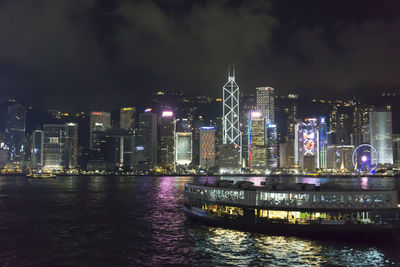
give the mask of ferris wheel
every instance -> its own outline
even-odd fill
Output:
[[[355,149],[353,153],[352,159],[354,168],[359,172],[361,172],[374,173],[376,168],[377,168],[379,161],[379,155],[376,149],[372,146],[368,144],[362,144]]]

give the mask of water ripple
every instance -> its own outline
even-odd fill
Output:
[[[0,177],[0,266],[34,266],[109,265],[118,266],[122,265],[145,266],[176,265],[201,266],[318,266],[322,265],[337,266],[379,266],[400,263],[399,244],[377,245],[310,240],[292,237],[272,236],[204,226],[186,219],[182,211],[184,183],[192,181],[205,181],[206,177],[60,177],[51,181],[30,181],[23,177]],[[335,179],[334,182],[344,187],[358,187],[383,188],[389,186],[394,186],[399,182],[392,179],[346,180]],[[284,182],[294,182],[327,183],[329,179],[302,178],[288,179],[280,178]],[[257,183],[263,178],[251,177],[249,179]],[[210,182],[216,178],[209,177]]]

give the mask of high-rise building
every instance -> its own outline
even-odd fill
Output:
[[[233,68],[232,74],[229,68],[228,75],[228,79],[227,83],[223,87],[223,144],[231,144],[237,147],[239,155],[238,158],[238,165],[241,166],[242,164],[242,141],[241,134],[239,126],[239,88],[235,80],[235,68]]]
[[[327,128],[326,117],[322,116],[319,119],[319,168],[324,169],[328,168],[327,167],[327,155],[328,141]]]
[[[43,127],[43,164],[45,169],[52,170],[59,170],[63,168],[65,164],[65,146],[66,132],[66,128],[64,124],[45,124]]]
[[[65,166],[70,169],[73,169],[78,167],[78,124],[76,123],[66,123],[65,126],[66,131],[65,142],[66,155],[65,156]]]
[[[52,170],[58,170],[64,168],[78,168],[78,124],[74,123],[66,123],[64,124],[45,124],[43,127],[42,137],[40,136],[42,131],[34,131],[34,142],[33,149],[39,150],[40,144],[42,149],[42,155],[41,155],[44,168]],[[42,145],[40,142],[40,137],[42,141]],[[35,159],[36,163],[39,159]]]
[[[137,127],[135,126],[136,120],[135,121],[136,114],[136,108],[134,107],[122,107],[120,110],[120,129],[127,130],[133,130]]]
[[[32,150],[31,157],[32,167],[35,168],[41,168],[43,165],[43,131],[41,130],[35,130],[32,135]]]
[[[354,168],[352,160],[352,155],[354,150],[354,146],[352,145],[330,145],[327,149],[326,155],[327,159],[327,168],[329,169],[333,169],[345,171],[352,171]]]
[[[280,163],[280,168],[289,168],[294,166],[294,148],[293,143],[281,143],[280,146],[280,151],[279,155]]]
[[[241,91],[240,94],[241,95],[240,102],[240,130],[242,134],[242,156],[243,164],[244,168],[249,166],[248,160],[249,156],[248,151],[249,153],[248,144],[248,136],[249,114],[251,110],[256,110],[256,96],[254,92],[249,93]]]
[[[192,133],[190,132],[176,132],[175,135],[175,162],[176,166],[185,166],[189,165],[192,161]]]
[[[174,112],[170,110],[162,111],[162,115],[160,119],[160,143],[159,147],[160,151],[159,150],[160,156],[160,166],[168,170],[172,170],[174,166],[174,135],[175,119]]]
[[[151,109],[147,109],[145,112],[140,114],[139,119],[139,131],[137,137],[137,146],[143,146],[144,160],[148,162],[150,168],[157,166],[157,152],[158,148],[157,139],[157,115],[151,112]]]
[[[300,122],[296,124],[295,129],[295,141],[294,145],[295,163],[298,166],[303,169],[315,169],[319,167],[319,132],[317,119],[313,118],[307,118],[304,122]]]
[[[233,144],[226,144],[224,145],[219,145],[218,148],[218,158],[219,164],[218,162],[220,173],[240,173],[241,169],[241,167],[239,163],[239,147]]]
[[[377,151],[379,155],[379,164],[393,164],[393,154],[392,131],[392,113],[388,111],[376,112],[369,112],[370,138],[370,143]]]
[[[394,163],[396,166],[400,166],[400,134],[394,134],[392,135],[393,141],[393,159]]]
[[[192,144],[193,151],[192,155],[193,155],[192,161],[192,165],[197,166],[201,165],[200,164],[200,127],[205,124],[204,123],[203,117],[201,115],[199,116],[195,116],[192,125],[193,125],[192,130]]]
[[[4,148],[2,149],[8,150],[9,161],[13,163],[20,163],[23,161],[24,149],[25,130],[26,120],[26,108],[22,105],[18,103],[14,103],[8,107],[8,111],[6,121],[5,137]]]
[[[350,113],[338,113],[337,118],[337,125],[335,133],[336,141],[335,139],[335,144],[340,145],[350,145],[352,142],[353,131],[353,127],[352,118]]]
[[[133,169],[134,161],[133,155],[134,149],[134,136],[129,130],[117,129],[106,130],[106,135],[102,138],[101,143],[101,158],[104,159],[105,165],[107,170],[116,170],[123,169],[129,171]]]
[[[277,128],[276,124],[267,124],[266,131],[266,137],[267,157],[267,167],[270,168],[277,168],[278,166],[279,157],[277,132]]]
[[[296,94],[289,94],[287,97],[288,102],[285,109],[285,113],[288,115],[287,120],[287,130],[285,138],[285,141],[292,144],[294,143],[295,131],[295,125],[297,121],[298,113],[298,102],[297,104],[298,95]]]
[[[207,169],[215,166],[215,127],[208,127],[202,126],[204,127],[200,127],[200,167],[203,168]]]
[[[266,134],[265,129],[266,131],[265,119],[260,111],[251,111],[249,115],[249,127],[248,131],[249,135],[248,138],[249,158],[248,160],[250,169],[265,169],[267,166],[267,153]]]
[[[91,112],[90,115],[90,149],[96,150],[100,150],[100,142],[101,138],[105,136],[105,132],[109,129],[111,129],[111,114],[108,112]]]
[[[266,118],[267,123],[269,123],[274,124],[275,120],[275,99],[274,88],[270,87],[257,87],[256,90],[256,109],[263,114],[261,115]]]
[[[359,103],[354,104],[353,121],[353,130],[354,128],[353,142],[352,144],[356,147],[364,143],[369,143],[369,135],[367,139],[363,139],[363,127],[370,126],[368,126],[369,120],[369,112],[373,112],[374,111],[372,106],[364,106]]]

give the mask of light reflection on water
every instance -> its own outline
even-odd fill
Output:
[[[199,266],[210,266],[239,265],[243,266],[290,265],[359,265],[380,266],[400,262],[398,252],[400,248],[399,244],[370,244],[312,240],[293,237],[272,236],[204,226],[186,219],[182,211],[184,184],[188,182],[214,182],[217,178],[209,177],[99,177],[58,177],[52,181],[29,180],[23,177],[0,177],[0,265],[83,265],[114,265],[157,266],[165,264]],[[273,180],[287,183],[300,182],[315,184],[324,184],[332,182],[341,187],[348,188],[379,188],[398,187],[399,181],[389,178],[360,178],[325,178],[321,179],[312,177],[286,178],[280,177]],[[237,180],[247,179],[257,184],[266,179],[262,177],[224,177],[224,179]]]

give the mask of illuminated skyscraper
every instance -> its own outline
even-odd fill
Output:
[[[283,96],[279,98],[280,104],[279,102],[279,107],[284,115],[287,116],[286,125],[286,129],[283,129],[283,133],[281,134],[285,137],[284,139],[286,143],[294,144],[295,130],[295,124],[297,123],[298,111],[298,95],[296,94],[288,94],[287,96]]]
[[[270,168],[276,168],[278,167],[279,153],[278,149],[279,149],[278,145],[277,132],[277,128],[275,124],[267,124],[266,131],[266,136],[267,156],[267,167]]]
[[[393,154],[392,131],[392,113],[388,111],[384,111],[380,112],[369,112],[370,137],[370,143],[377,151],[379,155],[379,164],[393,164]]]
[[[139,127],[138,140],[137,145],[143,147],[144,159],[148,162],[150,167],[155,167],[157,164],[157,115],[151,112],[151,109],[147,109],[144,113],[140,114],[139,119]]]
[[[43,135],[42,139],[43,143],[42,145],[43,151],[43,165],[46,169],[57,170],[64,168],[76,168],[78,165],[77,159],[78,155],[78,124],[74,123],[68,123],[64,124],[45,124],[43,127]],[[37,142],[39,142],[40,135],[40,131],[36,132],[35,130]],[[34,140],[35,144],[32,149],[38,149],[39,145]]]
[[[65,164],[65,146],[66,132],[66,128],[64,124],[45,124],[43,127],[43,164],[45,169],[52,170],[59,170],[63,168]]]
[[[317,119],[313,118],[308,118],[303,122],[297,123],[295,127],[295,141],[294,146],[295,160],[295,164],[304,169],[313,169],[318,168],[319,160],[319,132]]]
[[[215,127],[200,127],[200,167],[203,168],[207,169],[215,166]]]
[[[65,166],[71,169],[77,168],[78,166],[78,124],[76,123],[67,123],[65,124],[66,130],[65,143],[66,155],[65,162]]]
[[[39,168],[43,166],[43,131],[41,130],[35,130],[32,135],[32,152],[31,157],[32,167],[35,168]]]
[[[240,94],[241,94],[240,105],[240,129],[242,136],[242,159],[244,162],[244,166],[248,167],[249,165],[248,161],[249,157],[248,152],[249,152],[248,145],[248,136],[249,114],[251,110],[256,110],[256,96],[254,92],[249,93],[241,91]]]
[[[374,110],[373,106],[366,106],[362,105],[359,103],[355,103],[354,107],[353,116],[353,127],[354,131],[353,138],[353,142],[352,144],[356,147],[360,145],[365,143],[369,143],[369,133],[367,138],[363,138],[364,134],[363,133],[363,128],[367,128],[365,127],[368,126],[369,120],[369,112],[373,112]]]
[[[267,122],[268,123],[272,123],[272,125],[275,121],[275,99],[274,88],[270,87],[257,87],[256,90],[256,109],[262,113],[262,116],[266,118]]]
[[[26,116],[26,108],[22,105],[18,103],[14,103],[8,107],[8,111],[7,115],[5,135],[5,142],[4,149],[8,150],[9,161],[15,163],[21,163],[23,159],[24,145],[25,132]]]
[[[242,162],[241,158],[242,146],[241,134],[239,126],[239,88],[235,80],[235,67],[233,67],[232,75],[229,68],[228,75],[228,81],[223,87],[223,144],[231,144],[238,148],[239,158],[238,165],[241,166]]]
[[[179,166],[179,165],[184,166],[189,165],[192,161],[192,133],[190,132],[176,132],[175,135],[175,164]]]
[[[122,107],[120,110],[120,128],[124,130],[131,130],[135,129],[135,125],[136,109],[135,107]]]
[[[90,149],[96,150],[100,150],[100,142],[101,138],[105,136],[106,129],[107,130],[111,128],[111,114],[108,112],[91,112],[90,115]]]
[[[249,161],[248,159],[250,169],[262,169],[267,167],[267,145],[265,141],[266,134],[265,129],[266,131],[265,119],[261,113],[257,111],[251,111],[249,115],[249,128],[248,132],[249,136],[248,139],[249,157]]]
[[[328,139],[327,130],[326,117],[322,116],[321,116],[319,120],[319,168],[324,169],[328,168],[327,167],[327,157]]]
[[[168,110],[163,112],[160,121],[160,147],[159,145],[160,153],[160,166],[166,169],[172,170],[174,165],[174,127],[175,119],[173,111]]]

